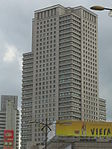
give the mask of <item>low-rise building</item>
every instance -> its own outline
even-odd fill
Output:
[[[107,149],[112,149],[112,140],[110,139],[98,138],[100,139],[96,138],[84,138],[86,137],[82,138],[68,137],[55,137],[51,139],[48,144],[47,148],[50,149],[105,149],[109,148]]]
[[[14,144],[13,148],[15,149],[19,149],[19,112],[17,106],[18,101],[18,97],[17,96],[3,95],[1,97],[1,104],[0,119],[0,149],[3,149],[4,143],[4,130],[13,130],[14,132]]]
[[[0,149],[3,149],[4,141],[4,131],[6,123],[6,113],[2,111],[0,111]]]

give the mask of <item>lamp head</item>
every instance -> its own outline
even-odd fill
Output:
[[[100,6],[94,6],[90,7],[90,9],[95,10],[101,11],[105,9],[104,7]]]

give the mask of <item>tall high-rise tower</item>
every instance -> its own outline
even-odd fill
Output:
[[[56,5],[47,8],[35,11],[33,20],[32,35],[32,63],[28,58],[27,54],[27,60],[23,58],[23,82],[22,115],[22,149],[26,149],[27,139],[29,132],[26,126],[27,124],[31,128],[31,132],[32,136],[28,138],[30,138],[33,143],[42,143],[44,139],[44,133],[42,133],[40,128],[39,123],[30,125],[29,121],[31,120],[30,114],[32,114],[32,120],[35,120],[39,122],[45,122],[46,117],[50,123],[58,119],[65,119],[88,120],[99,120],[99,108],[98,85],[98,59],[97,36],[97,16],[92,12],[81,6],[72,8],[68,7],[66,8],[60,5]]]

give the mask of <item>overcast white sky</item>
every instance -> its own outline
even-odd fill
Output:
[[[50,6],[56,4],[61,4],[68,7],[68,6],[73,7],[81,5],[87,8],[88,10],[91,6],[96,5],[100,5],[108,7],[112,6],[112,0],[67,0],[69,1],[61,0],[0,0],[0,95],[6,94],[7,95],[18,95],[19,97],[19,104],[21,100],[21,83],[22,67],[21,69],[22,54],[25,52],[31,51],[32,28],[32,24],[33,12],[37,9],[43,8],[47,6]],[[99,36],[98,34],[99,56],[99,96],[107,100],[107,120],[111,120],[112,122],[112,18],[108,16],[108,12],[106,11],[102,11],[104,12],[94,12],[98,14],[99,18],[98,24],[99,32],[98,30]]]

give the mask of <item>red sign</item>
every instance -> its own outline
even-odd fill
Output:
[[[13,149],[13,145],[14,137],[14,131],[12,130],[4,130],[4,149]]]
[[[9,146],[4,146],[4,149],[13,149],[13,147]]]

